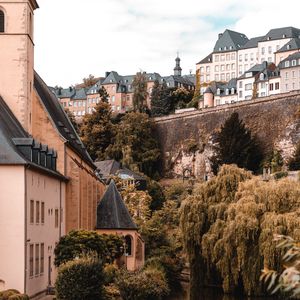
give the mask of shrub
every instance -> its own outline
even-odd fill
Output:
[[[54,252],[55,254],[55,264],[58,268],[62,264],[72,260],[86,253],[95,252],[104,263],[110,263],[122,255],[121,247],[123,246],[123,239],[115,235],[98,234],[96,231],[88,231],[84,230],[76,231],[75,230],[62,237],[56,247]]]
[[[0,300],[8,300],[9,298],[10,297],[15,295],[20,294],[20,292],[14,289],[10,289],[8,290],[7,290],[0,292]]]
[[[8,298],[8,300],[29,300],[29,297],[27,295],[23,294],[15,294],[17,295],[13,295]]]
[[[121,272],[117,280],[117,284],[118,286],[123,300],[157,300],[161,299],[169,294],[169,289],[166,280],[165,275],[163,271],[159,269],[151,267],[148,267],[142,271],[131,273],[125,271]]]
[[[62,300],[75,300],[79,299],[84,300],[99,300],[104,299],[104,292],[103,287],[104,275],[102,263],[97,257],[96,255],[92,255],[73,260],[61,265],[58,271],[58,276],[55,284],[56,292],[57,299]]]
[[[276,179],[277,180],[288,176],[288,172],[280,171],[282,172],[278,172],[274,173],[274,179]]]

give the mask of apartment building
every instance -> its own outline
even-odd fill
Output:
[[[219,34],[212,53],[202,60],[196,65],[196,69],[199,70],[200,84],[205,85],[212,81],[228,82],[232,79],[237,77],[238,67],[238,52],[249,40],[245,34],[233,31],[226,29],[224,32]]]
[[[281,74],[281,92],[284,93],[294,90],[300,90],[300,52],[298,52],[291,55],[290,55],[285,59],[279,63],[279,67]]]
[[[275,64],[277,65],[286,58],[290,55],[300,51],[300,39],[298,38],[293,38],[288,42],[281,48],[276,52],[275,53]]]

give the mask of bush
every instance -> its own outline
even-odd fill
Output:
[[[55,285],[56,291],[56,295],[58,300],[98,300],[105,299],[104,294],[103,284],[104,280],[104,275],[102,262],[95,255],[89,257],[85,257],[68,262],[65,264],[61,265],[58,271],[58,276]]]
[[[8,298],[8,300],[29,300],[29,297],[27,295],[23,294],[15,294],[17,295],[13,295]]]
[[[117,280],[117,284],[118,286],[123,300],[157,300],[161,299],[169,294],[169,289],[166,280],[165,275],[163,271],[159,269],[151,267],[148,267],[142,271],[131,273],[125,271],[121,272]]]
[[[274,173],[274,179],[276,179],[277,180],[288,176],[288,172],[286,172],[280,171],[282,172],[278,172]]]
[[[123,239],[115,235],[98,234],[96,231],[88,231],[84,230],[76,231],[75,230],[62,237],[56,247],[54,252],[55,254],[55,264],[58,268],[62,264],[72,260],[86,253],[95,252],[104,263],[110,263],[122,255],[121,247],[123,246]]]
[[[0,292],[0,300],[7,300],[12,296],[20,294],[20,292],[14,289],[10,289],[8,290],[7,290]]]

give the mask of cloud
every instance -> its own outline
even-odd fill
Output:
[[[80,82],[82,78],[90,74],[97,76],[103,76],[106,71],[115,70],[124,75],[133,74],[141,69],[150,72],[158,72],[163,75],[172,74],[175,62],[176,51],[180,52],[183,71],[187,74],[190,69],[195,70],[195,63],[207,55],[212,51],[218,33],[230,28],[244,33],[249,37],[265,34],[271,27],[288,26],[292,25],[296,27],[300,25],[296,17],[298,9],[292,4],[293,0],[286,0],[284,7],[294,7],[293,11],[285,14],[279,8],[282,2],[267,0],[263,1],[217,0],[211,1],[187,0],[183,1],[175,0],[154,0],[150,1],[142,0],[53,0],[49,1],[39,0],[40,9],[35,12],[35,35],[36,53],[35,68],[49,85],[58,85],[66,86]],[[299,24],[291,24],[291,19]]]

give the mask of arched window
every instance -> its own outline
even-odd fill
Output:
[[[125,254],[126,252],[126,255],[131,256],[132,254],[132,237],[130,235],[126,235],[125,238],[126,250]]]
[[[5,29],[5,16],[3,11],[1,9],[0,12],[0,33],[3,33]]]

